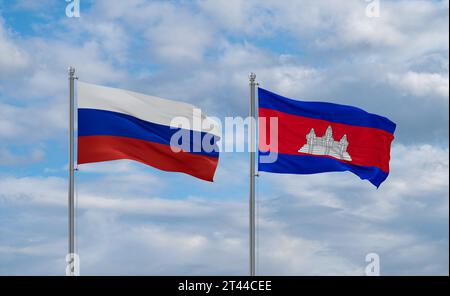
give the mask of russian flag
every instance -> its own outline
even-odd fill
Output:
[[[349,171],[370,182],[377,187],[386,179],[389,173],[390,149],[396,127],[395,123],[384,117],[370,113],[355,107],[330,103],[316,102],[306,102],[286,98],[259,87],[258,91],[259,113],[259,170],[273,173],[308,174],[337,171]],[[278,118],[278,130],[270,130],[270,117]],[[277,132],[278,144],[273,145],[265,140],[271,138],[270,134]],[[275,162],[265,162],[261,159],[271,153],[275,154]],[[263,122],[261,118],[267,118]]]
[[[78,148],[77,163],[81,164],[126,159],[137,161],[165,171],[182,172],[207,181],[213,181],[214,174],[218,163],[219,151],[215,143],[221,138],[217,123],[200,113],[191,105],[142,94],[126,90],[100,86],[82,82],[78,82],[78,92],[77,96],[78,110]],[[189,125],[188,129],[174,124],[173,118],[183,118]],[[184,135],[181,142],[171,139],[176,133]],[[203,146],[206,140],[209,144],[206,150]],[[184,143],[187,138],[190,143]]]

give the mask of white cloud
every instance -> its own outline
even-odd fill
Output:
[[[384,184],[377,190],[370,184],[351,174],[334,173],[305,176],[272,175],[262,174],[259,181],[261,193],[260,202],[262,222],[269,221],[277,227],[262,226],[261,245],[269,244],[271,236],[277,233],[288,233],[295,246],[295,237],[314,241],[322,245],[320,253],[314,260],[321,260],[332,254],[331,264],[315,264],[322,267],[316,274],[346,274],[362,274],[363,270],[361,265],[367,252],[376,252],[382,257],[382,274],[448,274],[448,264],[441,264],[447,258],[448,242],[448,199],[449,162],[448,148],[433,147],[428,145],[418,146],[408,146],[396,145],[393,150],[390,176]],[[278,260],[267,271],[279,274],[283,264],[277,265]],[[290,248],[279,247],[279,252],[289,254]],[[290,254],[291,262],[302,259]],[[274,185],[267,184],[269,178],[275,181]],[[289,241],[278,245],[289,246]],[[266,252],[273,247],[269,245]],[[307,274],[314,273],[308,269]],[[412,256],[404,256],[405,252]],[[263,257],[262,262],[269,259]]]
[[[357,0],[351,1],[345,0],[329,2],[329,1],[293,1],[274,1],[269,4],[273,12],[277,17],[274,26],[281,27],[303,37],[312,38],[314,43],[323,47],[336,50],[350,47],[361,46],[367,50],[367,46],[377,49],[388,48],[402,48],[401,53],[405,56],[407,52],[420,52],[441,49],[448,49],[448,29],[445,25],[448,21],[448,14],[444,5],[435,2],[421,1],[410,1],[380,2],[380,16],[372,19],[366,15],[367,2]],[[423,23],[427,23],[427,26],[418,26]]]
[[[377,252],[382,258],[382,274],[442,274],[449,270],[441,256],[449,246],[445,239],[445,226],[440,223],[448,218],[448,149],[429,146],[405,146],[397,145],[392,154],[391,175],[379,190],[350,174],[323,174],[307,176],[265,175],[259,178],[258,233],[259,274],[363,274],[366,253]],[[96,178],[97,190],[80,182],[78,219],[79,247],[85,274],[246,274],[248,211],[246,198],[227,200],[192,197],[180,199],[158,198],[152,189],[146,193],[112,192],[107,189],[113,183],[105,177]],[[32,177],[20,178],[4,176],[0,180],[0,201],[4,207],[36,212],[51,209],[59,212],[59,219],[64,219],[66,204],[66,184],[64,179],[55,177],[41,178]],[[17,253],[21,256],[33,256],[22,252],[24,243],[9,247],[3,242],[1,249],[5,258]],[[122,182],[131,186],[141,186],[141,180],[132,174],[130,178]],[[423,225],[441,225],[431,233],[419,229]],[[110,174],[127,176],[127,165]],[[46,229],[42,228],[37,232],[45,236]],[[58,266],[54,265],[51,270],[58,274]],[[400,255],[406,252],[414,257]]]
[[[441,206],[432,208],[436,215],[444,216],[448,207],[448,174],[449,165],[448,148],[441,148],[428,145],[414,146],[394,145],[391,158],[391,171],[389,177],[378,190],[366,181],[360,181],[358,177],[350,173],[335,173],[301,176],[303,177],[277,175],[273,177],[285,193],[297,197],[294,201],[300,205],[318,205],[345,212],[351,215],[356,215],[364,220],[385,221],[394,219],[401,214],[400,208],[410,202],[410,206],[418,209],[427,204],[427,198],[437,199]],[[270,177],[263,174],[263,178]],[[416,183],[412,180],[421,180]]]
[[[256,33],[261,35],[269,33],[271,24],[273,22],[274,18],[269,9],[265,8],[263,3],[259,1],[229,0],[217,0],[215,1],[198,1],[197,4],[200,8],[203,14],[208,18],[208,22],[217,26],[218,30],[251,35]]]
[[[35,61],[38,61],[29,79],[25,80],[26,90],[18,90],[18,94],[28,97],[52,97],[67,98],[67,70],[69,66],[73,66],[77,69],[76,74],[81,80],[88,81],[95,83],[104,84],[124,80],[124,72],[119,68],[114,67],[111,62],[102,56],[99,44],[95,41],[87,41],[78,46],[67,42],[55,41],[48,41],[41,39],[33,39],[28,41],[25,45],[33,49]]]
[[[407,94],[411,94],[417,96],[436,96],[449,99],[449,76],[444,74],[432,73],[420,73],[409,71],[404,74],[388,74],[387,76],[390,83],[399,88]]]
[[[215,43],[214,36],[214,28],[207,22],[203,15],[193,12],[188,5],[181,5],[165,1],[145,1],[136,0],[128,1],[126,5],[119,3],[112,3],[108,1],[97,1],[88,14],[93,20],[95,16],[101,16],[100,20],[94,20],[95,26],[86,25],[86,29],[99,37],[103,35],[102,31],[108,30],[106,35],[110,50],[114,51],[124,46],[130,40],[129,36],[124,36],[124,26],[139,33],[139,41],[144,41],[148,52],[160,63],[169,64],[182,64],[202,61],[204,54],[209,47]],[[117,20],[112,27],[105,24],[105,20]],[[109,34],[112,28],[120,33],[119,37],[115,34]]]
[[[12,105],[0,103],[0,139],[2,139],[2,144],[11,143],[8,141],[13,141],[14,144],[25,143],[30,143],[34,141],[40,141],[54,136],[58,132],[64,130],[66,123],[65,114],[67,113],[61,111],[61,105],[56,102],[51,102],[50,105],[36,104],[32,104],[26,107],[19,107]]]
[[[108,196],[99,195],[92,192],[93,187],[87,186],[91,191],[87,192],[83,189],[79,194],[83,197],[78,201],[80,209],[117,211],[119,213],[159,214],[164,213],[168,215],[185,215],[194,212],[201,214],[203,212],[208,213],[208,209],[199,204],[194,201],[189,201],[185,202],[177,200],[172,200],[157,198],[123,198],[124,192],[117,192]],[[25,177],[21,178],[3,177],[0,181],[0,186],[2,190],[0,197],[4,202],[17,202],[20,204],[38,204],[57,207],[65,207],[67,203],[66,199],[61,197],[67,196],[65,179],[56,177]],[[141,185],[139,175],[136,181],[132,184],[127,180],[122,181],[130,185]],[[107,183],[111,180],[107,179],[99,182]],[[104,194],[109,192],[105,186]]]
[[[190,14],[183,13],[182,11],[174,11],[170,14],[165,16],[163,20],[158,24],[148,29],[145,35],[148,39],[148,45],[149,51],[153,52],[160,62],[167,63],[174,63],[199,62],[202,60],[206,50],[210,44],[215,42],[211,33],[208,29],[208,23],[197,16]]]
[[[27,53],[18,46],[11,37],[9,33],[5,27],[4,29],[4,22],[0,15],[0,90],[4,89],[3,80],[8,77],[16,75],[20,72],[25,70],[29,65],[30,59]]]
[[[38,148],[32,149],[25,154],[21,154],[15,153],[5,148],[0,147],[0,165],[10,166],[15,165],[23,165],[27,164],[27,165],[41,161],[45,158],[45,153],[42,149]]]

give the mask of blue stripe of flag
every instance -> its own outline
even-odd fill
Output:
[[[258,103],[260,108],[272,109],[294,115],[328,121],[338,123],[380,129],[393,134],[397,125],[385,117],[370,113],[358,108],[350,106],[331,103],[319,102],[311,102],[299,101],[287,98],[271,92],[262,88],[258,88]]]
[[[168,126],[158,124],[142,120],[126,114],[111,111],[95,109],[78,108],[78,136],[100,136],[102,135],[124,137],[138,139],[166,145],[170,145],[171,137],[177,132],[181,130],[180,128],[172,128]],[[220,138],[209,134],[210,143],[214,146],[214,151],[210,152],[205,150],[201,143],[207,133],[188,130],[183,130],[189,134],[189,142],[190,152],[196,154],[200,154],[213,157],[219,157],[218,147],[216,143]],[[198,137],[200,133],[201,141],[193,141]]]
[[[349,171],[357,175],[362,179],[366,179],[377,187],[387,178],[388,174],[376,167],[360,166],[351,164],[327,157],[307,155],[298,155],[278,154],[275,162],[271,163],[265,163],[261,162],[261,156],[266,156],[270,152],[259,152],[259,157],[258,170],[275,173],[294,174],[316,174],[314,173]]]

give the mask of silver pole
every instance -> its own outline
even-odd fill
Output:
[[[74,212],[75,209],[74,204],[74,108],[75,110],[74,101],[74,80],[76,79],[75,74],[75,68],[69,67],[68,71],[69,77],[69,102],[70,106],[69,113],[69,169],[68,212],[68,243],[69,255],[72,261],[68,264],[70,264],[70,270],[69,274],[72,276],[75,275],[74,257],[75,249],[75,244],[74,229],[75,225],[74,221],[75,217]]]
[[[249,199],[250,235],[250,275],[255,277],[255,241],[256,243],[255,236],[255,131],[256,119],[255,115],[256,111],[255,96],[256,83],[255,82],[256,76],[254,73],[250,73],[249,77],[250,85],[250,141],[249,145],[250,153],[250,195]]]

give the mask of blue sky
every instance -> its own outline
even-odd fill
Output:
[[[67,208],[67,66],[74,65],[81,80],[127,89],[195,104],[210,116],[245,116],[248,111],[248,73],[254,71],[262,87],[292,98],[350,104],[387,117],[398,124],[392,151],[391,174],[379,190],[349,173],[332,173],[304,176],[262,174],[258,181],[258,273],[266,275],[364,275],[366,253],[377,252],[381,260],[381,275],[449,274],[448,208],[449,198],[449,122],[448,1],[380,1],[380,16],[371,18],[366,15],[367,2],[362,0],[322,1],[223,0],[209,1],[95,1],[81,0],[81,18],[68,18],[65,14],[66,3],[62,0],[18,1],[0,0],[0,274],[40,274],[63,275],[65,271]],[[137,163],[120,161],[82,166],[77,174],[77,249],[81,258],[81,274],[174,275],[246,275],[248,268],[247,154],[239,153],[222,153],[214,184],[184,175],[162,172]]]

